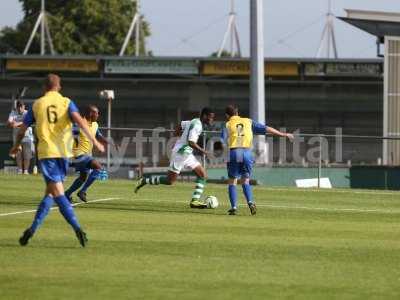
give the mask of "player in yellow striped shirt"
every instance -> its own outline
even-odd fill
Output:
[[[65,193],[66,197],[72,202],[71,195],[82,186],[80,190],[77,194],[78,198],[83,202],[87,202],[87,190],[94,182],[97,179],[106,171],[102,169],[101,164],[92,157],[93,144],[90,140],[79,127],[74,128],[74,142],[73,155],[74,153],[73,165],[78,173],[79,171],[79,176],[73,183]],[[104,145],[108,143],[106,138],[101,133],[97,122],[99,115],[99,111],[97,107],[93,105],[90,105],[85,109],[84,116],[92,135]]]
[[[16,154],[27,129],[34,123],[36,123],[35,131],[37,136],[38,146],[37,144],[39,164],[42,173],[46,183],[46,187],[45,196],[39,206],[32,224],[29,228],[25,230],[19,241],[22,246],[26,246],[36,231],[43,222],[50,210],[54,202],[58,205],[61,213],[67,222],[72,226],[81,245],[84,247],[87,241],[86,234],[81,228],[73,209],[70,203],[64,194],[64,188],[63,184],[69,164],[69,160],[72,156],[72,147],[73,143],[72,132],[72,125],[74,121],[85,133],[99,151],[104,152],[104,146],[97,141],[90,131],[85,121],[82,119],[76,106],[70,99],[62,96],[59,92],[61,89],[61,80],[59,76],[50,73],[45,80],[45,95],[34,102],[32,107],[26,115],[18,133],[14,147],[10,151],[10,155]]]

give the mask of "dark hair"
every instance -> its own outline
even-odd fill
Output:
[[[25,105],[23,101],[21,100],[17,100],[16,103],[16,107],[21,107]]]
[[[234,105],[228,105],[225,110],[225,113],[229,116],[231,117],[238,114],[238,108]]]
[[[206,115],[208,115],[214,113],[213,109],[212,109],[208,107],[205,107],[201,110],[200,117],[202,117]]]
[[[90,114],[92,110],[96,110],[94,109],[98,110],[97,106],[93,105],[89,105],[85,107],[84,114],[85,117],[89,117]]]
[[[48,74],[45,79],[45,83],[44,84],[47,90],[51,90],[58,86],[60,86],[61,82],[61,80],[59,76],[55,74]]]

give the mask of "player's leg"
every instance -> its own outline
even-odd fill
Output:
[[[144,186],[148,184],[151,185],[173,185],[176,181],[179,175],[180,174],[172,171],[168,171],[167,175],[153,176],[143,176],[143,177],[139,179],[135,188],[135,193],[136,193]]]
[[[195,189],[192,195],[192,198],[190,203],[190,207],[193,208],[206,208],[207,204],[201,201],[200,201],[202,194],[203,194],[206,182],[206,172],[204,168],[196,161],[196,163],[192,162],[189,162],[189,168],[191,163],[194,172],[197,176]],[[194,157],[194,155],[192,159],[196,159]]]
[[[84,247],[87,241],[86,234],[82,230],[77,218],[74,212],[73,208],[64,193],[63,181],[64,181],[67,171],[70,162],[67,159],[59,158],[56,159],[45,159],[41,161],[41,168],[44,176],[47,183],[48,193],[53,196],[54,200],[58,206],[60,211],[64,218],[71,226],[74,230],[79,241],[82,246]]]
[[[33,236],[35,232],[43,222],[49,212],[51,207],[53,204],[54,198],[50,191],[49,187],[48,187],[47,183],[50,177],[49,165],[45,162],[48,160],[42,160],[38,162],[41,169],[46,182],[45,196],[39,205],[34,218],[32,224],[29,228],[25,230],[22,236],[20,237],[19,242],[22,247],[28,244],[29,240]]]
[[[185,161],[183,156],[179,154],[173,154],[171,158],[169,172],[168,170],[167,176],[146,176],[146,175],[140,178],[137,183],[135,189],[135,193],[137,193],[140,189],[146,185],[172,185],[176,180],[184,166]]]
[[[240,172],[241,176],[241,181],[243,192],[250,210],[251,214],[254,215],[256,214],[256,206],[254,201],[253,198],[252,188],[250,184],[250,180],[252,172],[252,169],[254,161],[252,155],[253,154],[249,150],[244,152],[243,157],[243,163],[241,164],[241,168]]]
[[[45,196],[39,205],[33,222],[30,228],[33,233],[37,232],[36,231],[41,225],[48,214],[54,202],[53,196],[49,193],[47,188],[46,187]]]
[[[48,184],[49,192],[53,195],[54,199],[54,200],[59,207],[59,209],[61,213],[65,219],[72,227],[75,231],[80,229],[81,228],[78,221],[71,204],[65,196],[62,182],[49,182]]]
[[[22,150],[20,150],[16,153],[15,160],[16,158],[17,170],[17,174],[23,174],[23,157]]]
[[[57,204],[61,213],[66,220],[73,228],[82,246],[84,246],[86,241],[86,237],[80,226],[70,203],[64,194],[63,182],[68,166],[68,161],[65,159],[44,159],[39,162],[44,177],[46,182],[46,196],[42,201],[35,216],[32,226],[25,231],[20,239],[20,244],[24,246],[28,243],[29,240],[33,235],[35,231],[42,223],[49,211],[54,200]]]
[[[71,203],[72,201],[71,195],[82,186],[85,182],[87,178],[87,172],[83,171],[82,170],[79,174],[79,175],[74,181],[70,187],[65,191],[65,195],[69,200]]]
[[[228,181],[228,191],[231,208],[228,210],[228,214],[231,215],[235,215],[237,211],[237,188],[236,190],[237,183],[237,179],[235,178],[229,178]]]
[[[26,175],[30,174],[29,173],[30,162],[32,158],[32,150],[31,143],[27,142],[29,143],[23,143],[22,146],[23,164],[23,173]]]
[[[90,172],[89,176],[81,189],[77,194],[80,199],[85,202],[87,201],[86,196],[87,191],[90,186],[95,182],[95,180],[99,178],[102,168],[101,164],[97,161],[93,159],[89,162],[89,166],[92,171]]]
[[[73,208],[71,204],[67,198],[64,194],[64,189],[62,181],[57,182],[49,182],[48,187],[50,192],[53,196],[55,201],[59,208],[60,213],[61,213],[66,221],[70,224],[74,231],[82,247],[86,247],[85,246],[88,240],[86,236],[86,233],[82,230]]]
[[[237,180],[240,176],[240,164],[241,164],[240,160],[237,156],[236,149],[232,150],[230,150],[229,162],[227,163],[228,181],[228,193],[231,206],[231,207],[228,211],[229,216],[230,215],[235,215],[237,211],[237,190],[236,188],[237,184]]]
[[[30,227],[26,230],[25,230],[23,234],[19,240],[20,245],[23,246],[27,245],[30,239],[41,225],[48,214],[54,202],[52,195],[49,194],[46,186],[45,195],[45,196],[40,203],[37,210],[33,221]]]
[[[254,215],[256,214],[256,205],[253,199],[253,197],[252,188],[250,184],[250,178],[242,178],[241,180],[243,192],[245,196],[246,200],[250,210],[251,214]]]

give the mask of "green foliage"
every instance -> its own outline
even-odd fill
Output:
[[[55,51],[59,54],[106,54],[113,55],[118,54],[128,30],[136,9],[130,0],[54,0],[46,2],[46,8],[50,30],[54,45]],[[6,27],[1,30],[0,35],[0,52],[22,53],[39,14],[40,10],[40,0],[18,0],[21,2],[24,14],[23,20],[14,28]],[[147,38],[150,34],[149,24],[142,18],[142,45],[141,53],[146,52],[143,40],[144,34]],[[40,45],[40,34],[36,34],[29,53],[39,53]],[[126,55],[134,54],[135,50],[133,39],[126,51]]]
[[[232,56],[231,52],[227,51],[228,50],[223,50],[221,54],[221,57],[224,58],[231,58]],[[220,51],[216,51],[214,52],[209,56],[214,57],[218,57],[218,52]],[[239,57],[237,53],[235,53],[234,57]]]

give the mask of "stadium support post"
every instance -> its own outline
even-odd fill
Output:
[[[135,29],[135,56],[139,57],[140,53],[140,39],[141,27],[140,0],[136,0],[136,11],[134,16],[130,25],[130,27],[126,36],[122,47],[120,51],[119,56],[124,56],[127,47]]]
[[[203,133],[203,149],[206,149],[208,151],[207,147],[206,146],[207,141],[206,139],[206,135],[207,134]],[[203,153],[202,157],[203,167],[205,170],[206,168],[206,155]]]
[[[241,57],[241,49],[240,44],[239,35],[236,22],[236,14],[235,9],[234,0],[231,0],[231,10],[229,16],[228,26],[223,39],[222,43],[218,52],[217,57],[221,57],[226,45],[229,35],[230,37],[230,54],[231,58],[236,56]],[[235,52],[235,44],[236,46],[236,51],[238,52]]]
[[[334,27],[334,16],[332,12],[332,5],[331,0],[328,0],[328,11],[326,15],[326,22],[321,38],[320,45],[318,49],[316,57],[319,58],[331,58],[331,47],[333,51],[333,58],[337,59],[338,57],[338,53],[337,49],[336,42]]]
[[[49,43],[51,56],[55,54],[55,52],[52,39],[50,32],[48,23],[47,18],[47,14],[45,10],[45,0],[41,0],[41,11],[36,22],[29,39],[24,50],[23,55],[27,55],[31,45],[39,27],[40,25],[41,27],[40,40],[40,55],[44,55],[46,50],[45,47],[46,39],[46,35]]]
[[[264,50],[263,27],[263,0],[250,0],[250,38],[251,60],[250,94],[250,115],[253,120],[265,124],[265,96],[264,63]],[[268,157],[267,144],[264,136],[258,136],[255,140],[255,149],[257,153],[256,163],[268,163]]]
[[[321,186],[322,168],[322,158],[323,154],[322,152],[323,150],[322,145],[322,136],[319,136],[319,152],[318,169],[318,188],[322,187]]]

